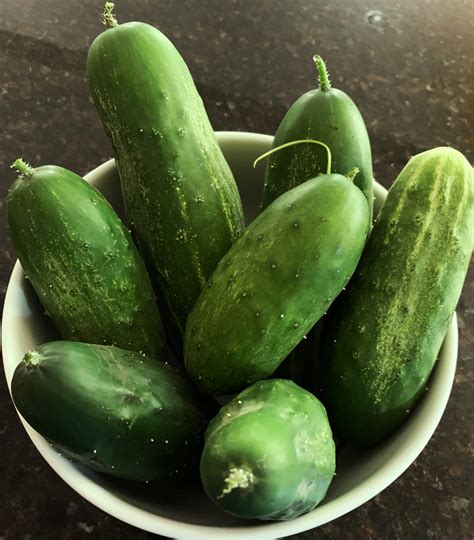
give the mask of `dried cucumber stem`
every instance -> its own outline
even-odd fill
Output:
[[[320,89],[322,91],[327,91],[331,89],[331,85],[325,62],[320,55],[313,56],[313,60],[315,63],[317,69],[319,81]]]
[[[220,498],[227,494],[231,493],[234,489],[239,488],[245,489],[251,486],[255,482],[255,478],[252,472],[248,470],[241,468],[236,468],[234,467],[229,470],[229,474],[225,479],[226,487],[218,498]]]
[[[111,2],[107,2],[104,4],[103,17],[103,22],[107,29],[112,28],[118,25],[117,19],[115,17],[113,13],[114,6],[115,4]]]
[[[254,162],[253,167],[255,168],[259,161],[268,157],[274,153],[284,148],[294,146],[294,145],[308,143],[317,144],[324,147],[327,152],[327,174],[331,174],[331,170],[332,160],[330,148],[324,143],[320,141],[308,139],[298,140],[289,142],[272,149],[258,157]]]
[[[10,167],[17,170],[18,173],[24,178],[32,176],[34,172],[34,169],[26,162],[21,158],[20,158],[16,160],[15,160]]]
[[[41,362],[42,356],[40,353],[35,350],[33,350],[26,353],[23,360],[28,367],[32,367],[36,366]]]

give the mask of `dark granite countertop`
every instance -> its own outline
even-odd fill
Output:
[[[433,146],[453,145],[474,162],[472,129],[474,64],[473,22],[471,0],[332,0],[254,1],[246,0],[117,0],[117,14],[121,20],[142,20],[158,26],[176,44],[192,71],[215,129],[273,133],[286,109],[299,95],[315,85],[311,56],[316,52],[326,57],[334,85],[349,93],[362,110],[372,141],[376,179],[389,187],[409,156]],[[89,98],[85,75],[87,46],[100,31],[101,1],[85,0],[79,2],[23,0],[2,0],[0,8],[0,119],[0,293],[2,301],[15,257],[7,230],[5,197],[14,176],[8,165],[21,154],[34,165],[56,163],[83,174],[111,156],[111,149]],[[370,539],[409,539],[428,538],[458,540],[473,538],[473,437],[474,273],[471,268],[458,309],[460,332],[459,364],[452,395],[443,419],[427,448],[400,479],[370,502],[334,522],[293,538]],[[4,379],[0,376],[0,540],[11,539],[152,538],[147,534],[128,526],[98,510],[70,489],[40,457],[20,424],[11,404]]]

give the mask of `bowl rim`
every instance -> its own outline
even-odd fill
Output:
[[[437,363],[436,370],[443,370],[442,377],[437,377],[423,401],[434,392],[433,385],[437,385],[435,406],[429,417],[419,430],[415,438],[393,455],[374,473],[356,487],[344,494],[291,521],[275,522],[263,522],[254,526],[247,525],[227,527],[201,525],[163,517],[138,507],[112,493],[84,474],[67,459],[59,455],[43,437],[28,425],[15,407],[17,413],[32,442],[49,465],[70,487],[85,499],[103,511],[128,524],[149,532],[174,538],[211,539],[226,537],[248,539],[279,538],[309,530],[329,522],[357,508],[382,491],[398,478],[414,461],[429,441],[443,415],[453,385],[458,349],[458,330],[456,312],[454,314],[439,355],[445,361]],[[8,283],[2,317],[2,337],[4,370],[10,395],[15,361],[15,341],[9,336],[16,336],[12,315],[14,311],[15,289],[21,286],[23,271],[17,259]],[[232,142],[269,144],[274,138],[270,135],[249,132],[217,131],[216,135],[220,143]],[[90,182],[115,166],[113,157],[91,171],[83,177]],[[381,197],[388,192],[374,180],[374,189]]]

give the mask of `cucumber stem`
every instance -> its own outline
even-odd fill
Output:
[[[103,15],[104,18],[103,21],[107,29],[112,28],[118,25],[117,19],[115,17],[113,13],[114,6],[114,2],[105,2],[104,6]]]
[[[229,470],[229,473],[225,479],[226,487],[218,498],[221,498],[225,495],[231,493],[234,489],[239,488],[245,489],[254,484],[255,478],[252,472],[248,470],[241,468],[236,468],[234,467]]]
[[[11,168],[16,169],[16,170],[21,176],[22,177],[27,178],[33,175],[34,171],[34,168],[33,168],[26,162],[21,158],[19,158],[13,162],[10,167]]]
[[[321,91],[327,91],[331,89],[331,85],[328,72],[324,61],[320,55],[313,56],[313,60],[315,63],[317,69],[319,81],[319,86]]]
[[[33,367],[37,366],[41,361],[41,357],[42,358],[40,353],[34,350],[27,352],[24,357],[23,360],[28,367]]]
[[[324,143],[320,141],[309,139],[299,140],[289,142],[272,149],[258,157],[254,162],[253,167],[255,168],[259,161],[268,157],[274,153],[280,150],[294,145],[308,143],[317,144],[324,147],[327,153],[327,174],[331,174],[332,159],[331,152],[330,148]]]
[[[358,167],[353,167],[344,175],[349,181],[353,182],[360,170]]]

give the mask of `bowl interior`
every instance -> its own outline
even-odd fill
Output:
[[[272,523],[243,521],[223,513],[208,500],[200,487],[175,495],[150,486],[131,486],[95,473],[82,466],[73,464],[59,455],[44,439],[21,419],[31,439],[48,463],[69,485],[92,503],[118,518],[138,527],[157,533],[180,538],[215,538],[224,536],[234,538],[280,537],[295,533],[323,524],[355,508],[384,489],[408,467],[425,446],[436,427],[445,408],[453,381],[457,354],[457,328],[454,316],[430,382],[430,389],[401,428],[384,443],[368,451],[346,452],[338,457],[337,474],[323,503],[313,511],[290,522]],[[4,367],[9,388],[14,370],[26,351],[41,343],[58,337],[17,262],[8,287],[3,316],[3,341]],[[271,136],[247,133],[219,132],[218,140],[237,181],[244,205],[247,221],[251,221],[257,214],[263,183],[264,164],[260,163],[255,170],[252,166],[254,159],[270,148]],[[123,210],[119,179],[113,159],[97,168],[86,176],[108,199],[122,217]],[[385,188],[375,183],[375,212],[379,210],[386,195]]]

